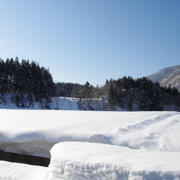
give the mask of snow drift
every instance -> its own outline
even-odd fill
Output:
[[[100,144],[76,142],[67,142],[56,144],[51,150],[51,163],[46,174],[47,179],[56,180],[62,178],[68,180],[91,180],[98,179],[105,180],[130,179],[128,180],[153,179],[159,180],[166,179],[180,179],[180,152],[176,153],[166,152],[151,151],[141,150],[136,150],[125,147]]]

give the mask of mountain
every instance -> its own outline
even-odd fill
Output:
[[[154,74],[147,77],[149,79],[155,82],[159,82],[161,86],[166,87],[168,87],[170,85],[172,87],[176,87],[180,92],[180,65],[176,65],[178,66],[169,67],[165,68]]]

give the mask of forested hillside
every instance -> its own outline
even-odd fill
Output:
[[[176,88],[170,88],[162,87],[156,82],[152,82],[152,81],[145,78],[146,77],[135,80],[130,77],[124,77],[117,80],[114,80],[106,81],[105,89],[108,89],[108,92],[109,102],[113,110],[113,108],[117,105],[121,107],[129,110],[148,111],[175,110],[180,110],[180,94]]]
[[[33,105],[33,101],[38,101],[42,103],[43,99],[45,99],[47,105],[50,101],[50,97],[54,95],[55,95],[55,88],[54,84],[53,79],[48,69],[39,66],[39,64],[33,61],[29,62],[29,60],[22,60],[20,63],[17,57],[14,61],[14,59],[8,59],[5,61],[1,59],[0,60],[0,96],[1,102],[2,102],[6,103],[5,94],[11,94],[12,96],[12,102],[16,103],[18,107],[22,107],[31,106]]]

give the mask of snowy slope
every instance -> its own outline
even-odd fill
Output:
[[[170,87],[176,87],[180,92],[180,65],[177,66],[169,67],[161,70],[158,72],[152,75],[148,76],[149,79],[156,82],[159,82],[162,86],[167,87],[170,85],[172,86]]]

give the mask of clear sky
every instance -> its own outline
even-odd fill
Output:
[[[104,84],[106,79],[116,79],[126,75],[136,78],[152,74],[163,68],[180,64],[180,0],[0,0],[0,57],[4,59],[18,56],[20,60],[25,59],[33,60],[40,63],[40,66],[49,67],[54,81],[67,82],[75,82],[83,84],[87,81],[94,85],[98,84],[100,85]]]

